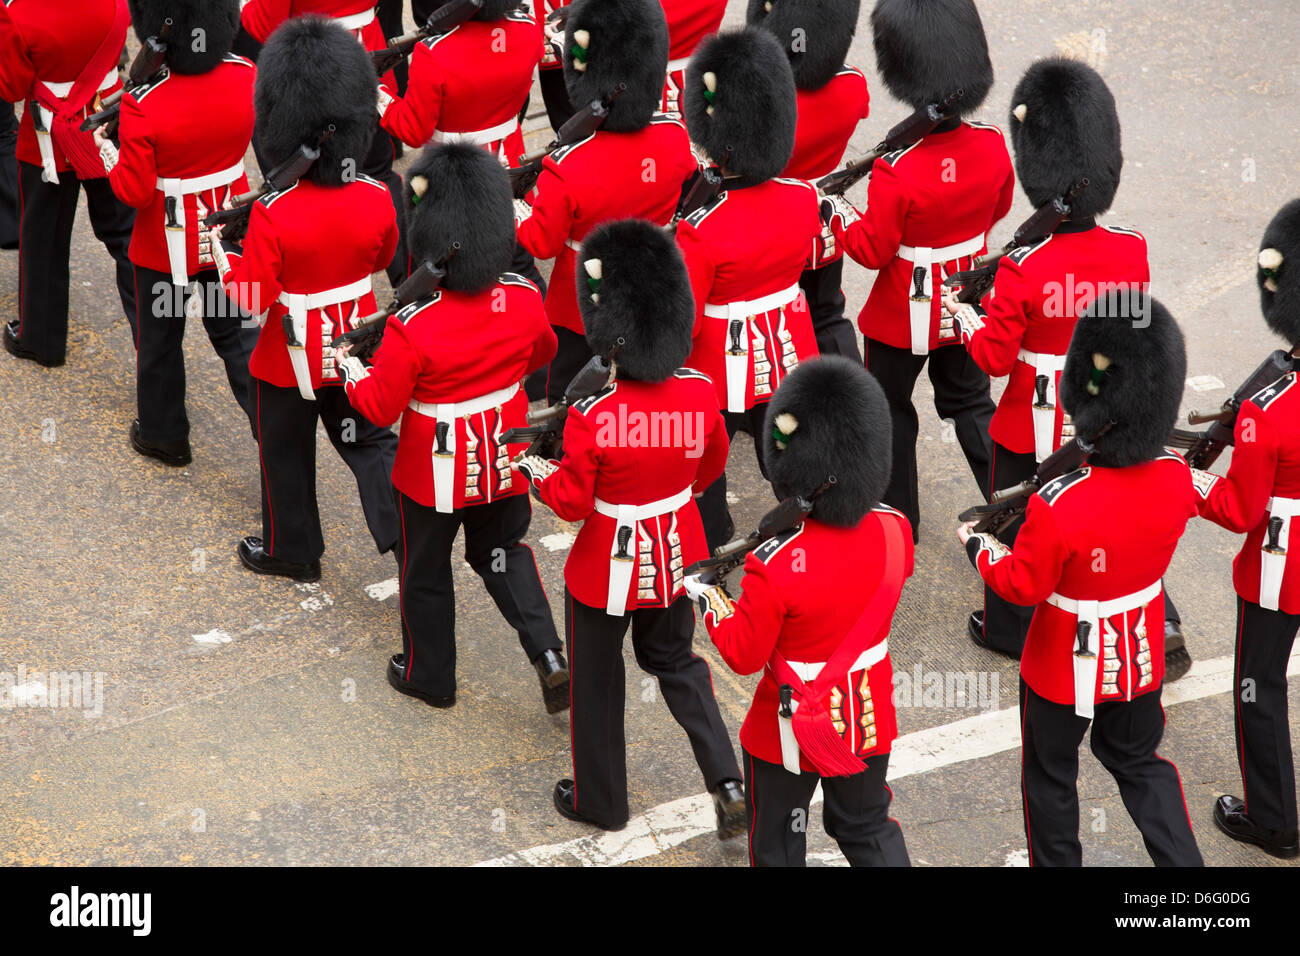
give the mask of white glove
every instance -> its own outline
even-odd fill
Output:
[[[344,382],[344,386],[355,385],[370,375],[370,369],[359,359],[348,354],[344,348],[329,350],[324,350],[333,354],[337,371]]]
[[[532,207],[527,201],[521,198],[516,198],[514,201],[514,207],[515,225],[517,229],[521,223],[531,217],[532,213]]]
[[[683,578],[683,587],[687,594],[699,607],[701,615],[705,620],[706,625],[711,624],[715,626],[733,614],[735,608],[734,603],[720,582],[705,582],[699,574],[692,574]]]
[[[383,85],[378,86],[378,93],[377,108],[379,116],[383,118],[388,110],[396,100],[387,90]]]
[[[553,13],[543,21],[544,41],[544,53],[541,63],[548,67],[557,65],[562,62],[562,49],[565,33],[565,23],[563,17],[558,17]]]
[[[224,226],[219,225],[208,231],[209,249],[212,259],[218,270],[218,276],[223,279],[231,270],[228,255],[222,243],[222,234]]]
[[[96,127],[93,133],[93,138],[98,148],[106,172],[112,172],[119,160],[119,151],[112,141],[104,135],[103,127]]]
[[[558,462],[544,458],[539,455],[525,455],[517,461],[511,462],[511,467],[524,475],[525,479],[537,488],[558,469]]]
[[[822,196],[819,209],[824,227],[842,232],[854,223],[861,219],[861,213],[842,195]]]

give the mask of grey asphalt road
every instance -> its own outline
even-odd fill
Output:
[[[392,558],[377,556],[365,529],[351,476],[320,434],[318,487],[327,546],[322,583],[307,587],[242,571],[234,545],[260,527],[256,451],[203,333],[192,328],[186,342],[194,464],[178,471],[135,456],[126,441],[134,409],[133,346],[116,302],[107,258],[82,213],[74,239],[69,365],[51,372],[0,355],[6,421],[0,431],[0,527],[5,573],[0,596],[0,674],[86,671],[103,695],[92,708],[19,707],[0,711],[0,864],[466,864],[499,859],[515,862],[744,865],[745,847],[710,836],[688,747],[653,685],[628,658],[627,742],[631,805],[645,834],[600,840],[552,810],[551,785],[570,772],[567,716],[545,716],[532,670],[469,567],[458,568],[459,704],[439,712],[393,693],[384,682],[385,659],[400,647]],[[1260,322],[1251,266],[1260,233],[1275,209],[1300,192],[1294,103],[1300,93],[1300,8],[1289,0],[1157,3],[1140,0],[981,0],[999,80],[978,118],[1005,125],[1012,85],[1033,58],[1062,51],[1096,64],[1116,93],[1125,132],[1126,175],[1110,222],[1138,227],[1149,237],[1155,291],[1183,324],[1189,343],[1188,407],[1217,406],[1274,345]],[[916,572],[897,615],[890,646],[899,673],[973,674],[988,693],[964,706],[910,698],[898,715],[912,764],[893,783],[897,816],[917,865],[1014,865],[1024,861],[1017,750],[989,711],[1015,707],[1016,672],[965,639],[964,616],[981,601],[978,585],[952,535],[956,514],[979,493],[921,384],[923,527]],[[1203,689],[1169,708],[1163,754],[1178,763],[1203,854],[1211,865],[1267,865],[1276,862],[1220,836],[1209,821],[1215,795],[1238,790],[1225,659],[1232,653],[1234,608],[1228,569],[1238,539],[1201,522],[1191,527],[1167,580],[1182,609]],[[1149,860],[1110,779],[1085,751],[1080,778],[1085,863],[1144,866]],[[537,509],[530,537],[559,622],[568,525]],[[865,16],[850,60],[867,71],[875,99],[852,150],[865,150],[906,112],[876,81]],[[771,497],[758,477],[748,439],[738,438],[731,462],[738,526],[755,522]],[[695,649],[710,662],[724,717],[733,730],[741,723],[755,679],[729,674],[699,629]],[[0,257],[0,310],[15,314],[16,256]],[[814,813],[808,840],[813,864],[841,863]],[[854,265],[845,270],[850,308],[861,308],[872,276]],[[1023,196],[993,238],[1001,243],[1030,211]],[[745,3],[732,0],[728,20],[739,22]]]

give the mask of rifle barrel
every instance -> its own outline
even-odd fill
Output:
[[[1228,425],[1236,413],[1230,409],[1222,409],[1214,413],[1204,413],[1193,410],[1188,414],[1187,423],[1193,426],[1215,423]]]

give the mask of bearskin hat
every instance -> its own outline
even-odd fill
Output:
[[[238,0],[127,0],[135,34],[142,44],[148,37],[161,35],[166,18],[173,21],[167,41],[166,62],[169,69],[177,74],[198,75],[214,69],[231,50],[239,27],[241,6]]]
[[[1109,210],[1118,187],[1123,162],[1119,119],[1111,92],[1099,74],[1081,61],[1053,56],[1034,63],[1023,76],[1013,93],[1010,126],[1017,176],[1031,202],[1037,208],[1064,194],[1085,177],[1090,183],[1072,204],[1072,219],[1087,219]]]
[[[476,293],[492,286],[501,274],[509,271],[515,249],[513,196],[507,174],[495,157],[481,147],[466,143],[450,143],[427,148],[410,167],[405,188],[409,246],[415,260],[437,262],[445,258],[455,242],[461,246],[447,264],[447,274],[442,287],[452,290]]]
[[[1300,199],[1295,199],[1284,206],[1275,216],[1265,231],[1257,263],[1257,279],[1261,293],[1261,307],[1268,326],[1293,346],[1300,342]]]
[[[871,16],[877,67],[886,86],[897,99],[917,108],[942,101],[958,89],[964,90],[964,96],[954,106],[955,111],[965,115],[977,109],[986,97],[993,83],[994,75],[981,18],[972,0],[878,0]]]
[[[759,26],[773,34],[789,55],[796,86],[800,89],[813,90],[823,87],[843,68],[855,33],[860,10],[860,0],[750,0],[746,18],[750,25]]]
[[[825,524],[853,527],[881,500],[891,476],[892,435],[888,402],[880,386],[859,362],[829,354],[801,364],[783,381],[768,406],[761,443],[767,474],[778,497],[809,496],[833,478],[835,482],[815,500],[811,516]]]
[[[794,149],[797,106],[793,75],[787,54],[768,31],[753,27],[743,30],[719,33],[704,42],[690,60],[685,80],[684,113],[691,139],[715,162],[723,163],[742,185],[756,185],[782,173]]]
[[[492,21],[501,19],[514,8],[520,6],[519,0],[481,0],[481,9],[474,14],[470,19],[482,21]],[[429,16],[448,4],[452,0],[438,0],[438,2],[423,5],[429,10]],[[419,4],[412,4],[413,13],[418,9]],[[421,23],[418,13],[416,18],[417,26]]]
[[[1138,285],[1099,295],[1079,316],[1068,351],[1060,385],[1060,398],[1082,441],[1092,441],[1109,422],[1112,426],[1099,440],[1091,460],[1106,467],[1128,467],[1160,456],[1178,416],[1187,369],[1184,336],[1168,310]]]
[[[272,34],[259,57],[255,94],[256,123],[255,136],[266,159],[274,168],[293,156],[301,145],[314,146],[331,124],[335,130],[321,147],[321,156],[305,178],[322,185],[338,185],[355,178],[367,154],[377,125],[377,79],[369,56],[351,33],[339,25],[321,17],[308,16],[289,19]]]
[[[584,239],[577,265],[578,300],[588,343],[596,355],[608,355],[622,338],[615,360],[619,377],[653,383],[667,380],[684,362],[691,349],[695,307],[688,275],[679,249],[665,230],[645,220],[627,219],[604,224]]]
[[[602,128],[609,131],[626,132],[639,130],[648,125],[661,102],[668,59],[669,44],[665,14],[657,0],[575,0],[568,15],[563,58],[566,87],[574,107],[581,108],[608,95],[621,83],[627,87],[612,105]]]

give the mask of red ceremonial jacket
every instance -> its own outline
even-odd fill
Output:
[[[436,423],[433,417],[407,407],[412,400],[429,405],[463,403],[518,384],[526,375],[550,362],[556,352],[556,336],[546,320],[540,291],[529,280],[508,273],[495,286],[475,294],[444,290],[403,310],[390,319],[372,368],[360,382],[346,384],[349,401],[371,422],[386,427],[401,418],[402,422],[392,484],[404,494],[429,508],[436,504],[432,463]],[[482,504],[528,491],[526,482],[514,476],[509,461],[527,445],[505,445],[499,440],[506,429],[525,426],[528,402],[521,387],[507,402],[456,420],[454,488],[454,508]]]
[[[555,10],[569,5],[570,0],[532,0],[532,3],[536,25],[539,31],[539,36],[543,35],[546,18]],[[561,70],[563,66],[561,58],[551,62],[543,62],[539,64],[539,70]]]
[[[113,190],[124,203],[138,209],[129,254],[133,264],[164,273],[170,271],[165,235],[165,196],[157,187],[159,178],[197,178],[233,167],[244,159],[254,130],[253,88],[256,70],[250,61],[231,54],[210,72],[199,75],[174,74],[164,69],[155,81],[129,90],[123,98],[120,116],[120,162],[108,176]],[[210,253],[206,252],[207,230],[200,221],[213,210],[229,208],[233,197],[248,192],[248,179],[242,175],[230,184],[185,197],[185,211],[188,275],[215,267]],[[206,248],[200,253],[201,240]]]
[[[376,4],[373,0],[249,0],[242,9],[241,22],[245,30],[260,44],[265,44],[270,35],[285,21],[294,17],[311,14],[338,19],[373,12]],[[386,48],[387,42],[377,17],[360,29],[360,38],[367,50],[372,51]]]
[[[681,114],[686,62],[704,40],[718,32],[726,12],[727,0],[660,0],[665,12],[669,38],[669,58],[662,110],[675,116]]]
[[[946,248],[986,234],[1007,214],[1013,201],[1014,173],[1002,132],[997,127],[979,123],[962,123],[952,130],[931,133],[913,146],[877,159],[870,177],[867,203],[862,219],[835,233],[839,246],[855,261],[879,272],[858,321],[865,337],[898,348],[911,348],[909,297],[912,291],[913,263],[899,256],[900,246]],[[972,259],[986,251],[986,243],[972,254],[932,265],[933,287],[929,349],[938,347],[943,277],[971,266]]]
[[[685,127],[681,122],[658,114],[644,129],[633,132],[600,131],[573,145],[556,151],[545,159],[541,175],[530,198],[532,213],[518,224],[518,241],[537,259],[556,259],[546,297],[547,314],[551,324],[583,334],[583,326],[576,297],[576,246],[597,226],[612,219],[639,218],[664,226],[670,221],[680,200],[682,185],[697,168]]]
[[[55,3],[50,0],[10,0],[6,16],[0,16],[0,98],[15,103],[30,99],[36,79],[50,83],[73,83],[100,47],[114,22],[117,0],[82,0],[76,3]],[[30,165],[41,166],[42,162],[33,124],[31,106],[23,112],[16,150],[17,159]],[[97,99],[109,96],[122,87],[120,79],[105,87],[82,113],[86,115],[95,111]],[[55,144],[54,153],[57,169],[61,173],[71,168]],[[127,32],[124,28],[114,43],[119,47],[125,43]]]
[[[1201,515],[1233,532],[1248,535],[1234,563],[1234,588],[1241,599],[1260,604],[1262,549],[1265,545],[1272,498],[1300,499],[1300,387],[1293,371],[1243,404],[1237,418],[1235,449],[1226,478],[1197,473]],[[1292,519],[1278,609],[1289,614],[1300,614],[1300,520]]]
[[[1088,466],[1050,482],[1030,499],[1025,521],[1011,551],[990,535],[974,535],[966,547],[983,579],[1001,597],[1021,606],[1036,606],[1021,662],[1021,676],[1037,694],[1059,704],[1074,704],[1073,654],[1076,644],[1077,617],[1047,601],[1055,593],[1074,600],[1114,600],[1141,592],[1163,578],[1188,521],[1197,514],[1197,497],[1189,467],[1181,457],[1169,451],[1156,460],[1121,469]],[[1096,703],[1124,700],[1159,689],[1164,675],[1164,592],[1144,606],[1112,616],[1100,624]]]
[[[228,295],[243,309],[254,315],[267,311],[266,320],[249,362],[252,375],[274,386],[296,388],[282,321],[289,309],[277,299],[282,292],[310,294],[345,286],[383,270],[392,259],[398,240],[396,217],[388,187],[369,177],[360,175],[354,182],[342,186],[324,187],[305,180],[260,199],[253,208],[241,255],[231,257],[231,270],[221,277]],[[313,389],[322,386],[322,344],[351,329],[357,321],[377,311],[373,293],[367,292],[354,301],[309,311],[306,350]],[[323,384],[339,384],[338,375],[331,370]]]
[[[536,25],[526,12],[517,9],[498,21],[469,21],[442,35],[418,43],[410,60],[410,77],[405,98],[396,98],[380,120],[384,129],[412,147],[420,147],[434,139],[445,139],[445,134],[485,133],[471,140],[496,152],[507,165],[516,165],[524,147],[517,119],[529,96],[534,70],[543,55],[542,41]],[[513,123],[508,133],[487,136],[485,131]]]
[[[826,663],[862,615],[883,577],[884,523],[901,523],[905,541],[904,576],[911,577],[914,557],[910,525],[904,516],[882,505],[852,528],[833,527],[809,518],[796,530],[769,541],[746,558],[742,595],[730,616],[717,623],[712,613],[705,613],[705,624],[724,661],[739,674],[763,673],[739,736],[744,749],[757,758],[779,765],[782,761],[778,719],[779,683],[766,667],[775,649],[788,661]],[[853,752],[861,757],[889,752],[897,733],[891,660],[888,655],[866,670],[853,672],[830,692],[828,703],[837,728]],[[815,773],[815,768],[801,757],[801,769]]]
[[[617,519],[595,511],[597,498],[614,505],[644,505],[670,498],[686,489],[702,494],[724,471],[729,443],[711,383],[705,375],[688,368],[678,370],[668,381],[654,384],[621,379],[595,395],[570,407],[566,420],[563,458],[557,470],[539,484],[539,496],[563,521],[583,522],[565,567],[565,584],[577,602],[605,609]],[[666,607],[683,594],[683,568],[709,555],[695,500],[691,498],[674,512],[640,521],[633,539],[638,565],[632,576],[626,608]]]
[[[798,363],[818,354],[806,300],[796,287],[802,272],[816,260],[820,246],[821,226],[817,193],[806,181],[775,178],[755,186],[723,191],[716,200],[679,222],[676,235],[690,275],[696,306],[693,348],[687,364],[705,372],[714,382],[721,408],[728,407],[725,353],[730,347],[730,319],[705,314],[705,307],[755,301],[793,287],[798,294],[789,305],[750,316],[745,333],[749,344],[745,391],[745,409],[768,401],[782,380]]]
[[[974,362],[992,377],[1011,376],[990,425],[990,436],[1003,447],[1018,454],[1035,452],[1032,407],[1035,401],[1036,366],[1019,358],[1022,352],[1065,356],[1079,313],[1100,294],[1105,295],[1122,286],[1150,284],[1146,239],[1138,232],[1118,227],[1098,226],[1089,220],[1078,224],[1067,223],[1054,234],[1036,245],[1018,248],[1001,260],[993,289],[978,312],[983,325],[963,340]],[[1054,450],[1060,446],[1064,411],[1057,401]]]
[[[797,120],[794,150],[783,176],[808,180],[817,180],[835,171],[842,159],[859,121],[869,116],[870,97],[866,78],[860,69],[845,66],[826,84],[816,90],[797,90]]]

